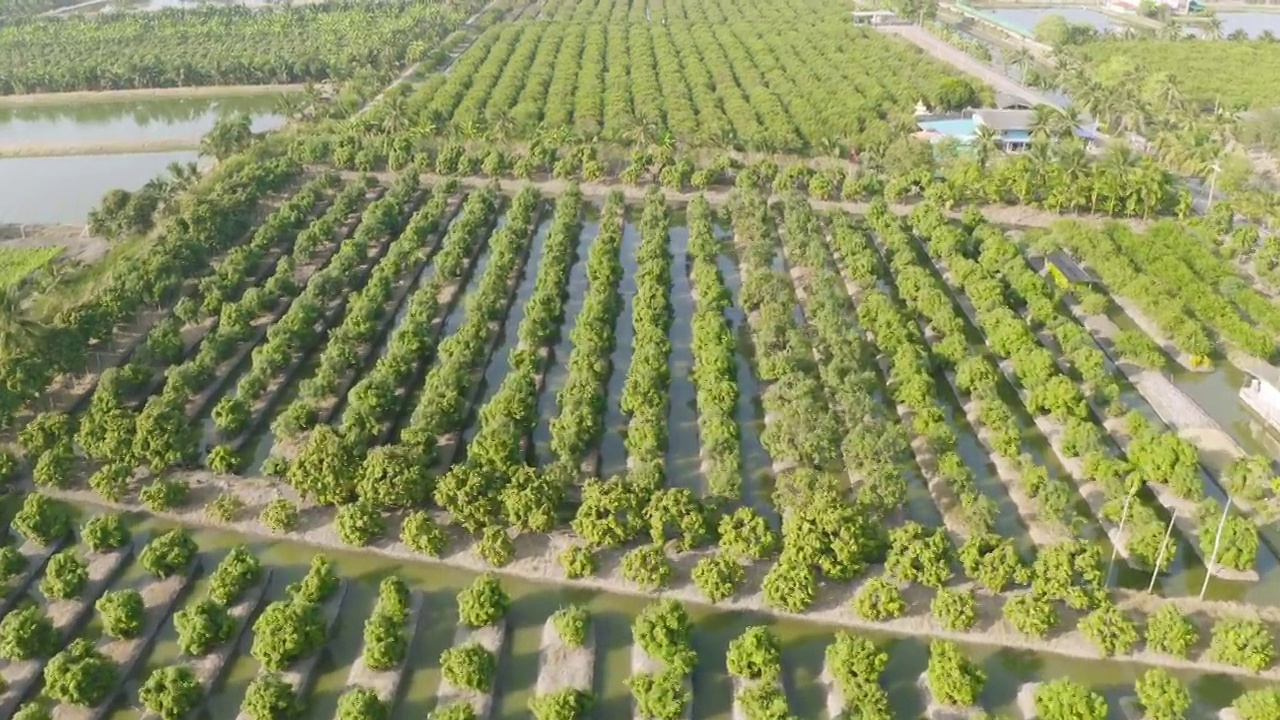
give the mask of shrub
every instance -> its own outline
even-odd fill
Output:
[[[299,512],[295,504],[283,498],[279,498],[271,501],[266,504],[260,514],[259,519],[263,525],[274,532],[283,533],[291,531],[297,526],[299,519]]]
[[[444,678],[457,687],[483,691],[489,688],[496,670],[496,659],[493,653],[474,641],[445,651],[441,657],[441,667]]]
[[[1233,702],[1232,707],[1236,710],[1240,720],[1272,720],[1280,716],[1280,689],[1269,688],[1246,692],[1241,695]]]
[[[674,600],[663,600],[645,607],[633,622],[632,633],[635,640],[650,657],[665,663],[668,669],[682,676],[691,671],[696,660],[696,654],[691,645],[692,623],[684,607]]]
[[[812,604],[816,595],[816,583],[812,569],[803,563],[789,560],[784,557],[774,564],[765,576],[763,583],[764,598],[769,607],[789,612],[802,612]]]
[[[780,544],[777,532],[769,525],[767,520],[754,510],[746,507],[739,507],[732,513],[721,518],[718,528],[720,538],[719,545],[721,552],[734,559],[760,560],[768,557],[777,551]]]
[[[302,704],[296,694],[293,686],[286,682],[277,673],[261,673],[250,682],[240,709],[253,720],[288,720],[300,716]]]
[[[203,656],[230,639],[235,627],[235,623],[228,613],[225,607],[205,597],[175,613],[174,621],[178,636],[178,646],[184,654],[192,656]]]
[[[1079,684],[1067,679],[1058,679],[1044,683],[1037,688],[1034,694],[1034,706],[1040,720],[1105,720],[1107,713],[1107,704],[1102,697]]]
[[[579,647],[585,643],[590,625],[590,614],[584,607],[577,605],[571,605],[557,611],[552,617],[553,624],[561,641],[567,645]]]
[[[229,606],[237,602],[247,590],[257,584],[262,576],[261,561],[242,544],[232,549],[211,574],[209,580],[208,596],[216,602],[225,606]]]
[[[888,662],[888,655],[869,640],[842,631],[836,633],[834,641],[825,649],[825,667],[829,670],[851,709],[859,706],[866,710],[869,703],[857,703],[859,699],[876,697],[871,704],[873,709],[883,704],[887,713],[887,699],[880,687],[880,677]]]
[[[1271,666],[1275,658],[1275,642],[1267,626],[1261,620],[1252,618],[1230,617],[1218,620],[1214,625],[1209,650],[1209,658],[1214,661],[1248,669],[1255,672],[1259,672]]]
[[[205,511],[207,516],[212,520],[223,523],[230,523],[236,521],[245,508],[245,503],[239,496],[231,492],[226,492],[221,494],[206,506]]]
[[[913,582],[940,589],[953,574],[952,564],[955,551],[947,537],[945,529],[939,528],[931,533],[915,522],[910,522],[890,532],[890,546],[885,564],[886,573],[902,581]]]
[[[575,545],[569,547],[562,551],[559,557],[560,563],[567,577],[571,579],[579,579],[593,575],[596,570],[596,562],[594,554],[589,547]]]
[[[337,715],[338,720],[387,720],[389,709],[373,690],[363,687],[354,687],[349,689],[339,697]]]
[[[52,716],[49,710],[45,709],[38,701],[32,701],[21,706],[14,715],[12,720],[52,720]]]
[[[1012,624],[1017,630],[1025,635],[1038,638],[1046,637],[1057,623],[1058,619],[1057,613],[1051,601],[1028,594],[1021,594],[1007,600],[1002,611],[1004,618]]]
[[[489,573],[476,578],[471,585],[460,592],[457,598],[460,622],[471,628],[479,628],[494,624],[504,617],[510,605],[510,600],[497,578]]]
[[[949,706],[970,706],[975,705],[985,681],[985,674],[968,657],[963,654],[955,643],[944,641],[933,641],[930,645],[930,657],[927,670],[927,678],[930,691],[937,702]]]
[[[0,548],[0,583],[6,583],[26,569],[29,560],[15,547],[6,545]]]
[[[287,589],[288,593],[295,601],[319,604],[329,599],[338,589],[340,582],[335,570],[333,562],[325,555],[321,554],[313,556],[307,573],[301,581],[291,584]]]
[[[141,565],[149,572],[159,578],[166,578],[185,570],[195,558],[198,551],[197,545],[185,530],[172,530],[150,541],[143,549],[139,558]]]
[[[71,520],[68,510],[61,504],[37,492],[31,492],[26,495],[21,508],[14,516],[12,526],[27,539],[40,545],[47,547],[66,537],[71,529]]]
[[[745,579],[745,569],[735,560],[722,552],[716,552],[701,558],[696,564],[692,573],[693,581],[711,603],[717,603],[732,596]]]
[[[895,583],[883,578],[870,578],[857,592],[853,600],[854,612],[864,619],[874,621],[884,621],[900,617],[906,609],[906,604],[900,589]]]
[[[515,551],[514,544],[506,528],[501,526],[494,525],[484,529],[481,539],[477,543],[476,548],[479,555],[492,567],[504,567],[512,561]]]
[[[342,506],[337,511],[336,524],[338,536],[344,543],[356,547],[364,547],[371,543],[385,532],[385,522],[379,510],[368,502],[357,502]]]
[[[404,582],[396,577],[387,577],[380,583],[378,600],[372,613],[364,625],[364,640],[363,659],[366,666],[375,671],[388,670],[400,664],[407,655],[408,641],[405,631],[405,624],[408,618],[409,591]]]
[[[274,602],[267,607],[254,623],[251,653],[266,669],[281,671],[294,661],[312,653],[324,644],[327,633],[324,617],[319,605],[295,600]]]
[[[109,502],[122,502],[129,491],[129,481],[132,477],[133,471],[132,467],[123,463],[113,463],[104,465],[91,475],[88,482],[91,489],[103,499]]]
[[[972,628],[976,622],[976,600],[973,590],[944,588],[937,592],[931,604],[931,611],[934,617],[945,629],[953,631],[966,631]]]
[[[93,707],[101,704],[117,683],[119,672],[116,663],[98,651],[90,640],[78,637],[70,643],[67,648],[50,659],[44,670],[44,694],[58,701],[84,707]]]
[[[1148,720],[1183,720],[1186,711],[1190,708],[1191,700],[1190,692],[1185,684],[1174,677],[1166,670],[1159,668],[1151,668],[1141,675],[1135,683],[1135,692]]]
[[[636,704],[636,716],[653,720],[677,720],[685,715],[685,708],[689,707],[692,701],[692,695],[685,683],[683,673],[673,670],[655,674],[637,674],[626,680]]]
[[[568,688],[554,692],[535,696],[529,702],[529,708],[535,720],[581,720],[587,716],[593,703],[592,694],[573,688]]]
[[[159,715],[164,720],[183,720],[200,704],[204,694],[204,688],[190,668],[185,665],[172,665],[160,668],[150,675],[139,691],[139,699],[148,710]]]
[[[108,591],[97,600],[95,607],[102,621],[104,633],[112,637],[126,639],[138,637],[142,630],[145,618],[145,608],[141,594],[132,588],[115,591]]]
[[[45,574],[40,584],[40,589],[48,598],[62,600],[71,599],[80,595],[88,581],[88,569],[86,563],[80,559],[73,548],[56,553],[51,557],[45,570]]]
[[[95,516],[84,523],[81,532],[83,540],[90,550],[96,553],[103,553],[123,547],[130,541],[130,535],[122,518],[117,514]]]
[[[410,513],[404,520],[401,533],[401,541],[413,551],[434,557],[440,557],[445,547],[446,537],[444,530],[433,520],[427,511],[420,510]]]
[[[739,692],[737,700],[742,707],[747,718],[790,718],[786,699],[779,687],[774,684],[759,684],[746,687]]]
[[[746,629],[741,635],[730,642],[726,658],[727,669],[732,674],[742,679],[772,681],[778,677],[781,669],[781,650],[778,638],[765,626],[754,626]]]
[[[0,620],[0,657],[13,662],[20,662],[37,658],[48,657],[56,648],[57,636],[52,623],[41,608],[35,605],[29,605],[10,612]]]
[[[1150,650],[1182,658],[1186,658],[1190,650],[1198,642],[1199,636],[1196,626],[1172,604],[1165,604],[1148,618],[1146,632],[1146,646]]]
[[[666,587],[671,578],[672,570],[670,563],[662,547],[658,545],[644,545],[627,552],[622,558],[622,568],[624,577],[642,588],[652,591]]]
[[[443,707],[439,707],[428,716],[428,720],[477,720],[476,712],[470,702],[464,700],[460,700],[451,703]]]
[[[189,494],[189,484],[184,480],[178,480],[162,478],[154,481],[139,492],[139,500],[145,507],[153,512],[163,512],[179,507],[185,503]]]
[[[1138,629],[1114,604],[1108,601],[1082,619],[1078,627],[1102,653],[1106,656],[1129,653],[1138,640]]]

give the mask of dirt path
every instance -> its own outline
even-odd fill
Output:
[[[1140,231],[1148,225],[1144,220],[1084,215],[1059,214],[1045,210],[1023,206],[997,205],[976,206],[988,220],[996,225],[1029,228],[1047,228],[1061,221],[1074,221],[1097,224],[1108,222],[1120,222]],[[545,196],[557,197],[569,187],[569,181],[554,178],[538,179],[493,178],[471,176],[458,178],[462,187],[473,189],[486,187],[496,182],[503,194],[514,194],[531,185]],[[614,191],[621,192],[628,201],[643,201],[652,187],[599,182],[582,182],[577,184],[585,198],[602,199]],[[685,204],[702,195],[715,207],[730,204],[732,190],[712,189],[701,191],[681,191],[659,188],[668,203]],[[866,214],[871,206],[869,202],[823,200],[809,199],[812,207],[825,212],[838,211],[853,214]],[[908,215],[920,203],[893,203],[888,206],[896,215]],[[422,182],[430,186],[444,183],[446,177],[432,173],[422,174]],[[383,172],[370,173],[384,183],[393,181],[397,173]],[[356,179],[367,174],[353,171],[342,171],[344,179]],[[961,210],[950,210],[945,213],[953,219],[962,219]],[[774,194],[769,197],[769,203],[785,201],[784,195]]]
[[[100,102],[116,102],[125,100],[175,98],[179,99],[280,94],[302,91],[306,84],[290,84],[256,85],[224,85],[158,88],[141,88],[117,90],[56,92],[0,96],[0,106],[64,105]]]
[[[64,251],[63,260],[74,260],[88,264],[97,261],[108,252],[110,245],[105,239],[89,234],[85,225],[46,225],[0,224],[0,249],[33,249],[51,247],[62,247]]]
[[[1042,104],[1061,109],[1061,105],[1043,93],[1010,79],[995,67],[980,61],[938,38],[923,28],[915,25],[882,25],[876,26],[881,32],[899,37],[912,43],[928,54],[953,66],[981,80],[999,92],[1021,98],[1033,105]]]
[[[199,136],[170,138],[142,138],[108,141],[82,140],[73,140],[57,142],[22,142],[7,144],[0,144],[0,158],[31,157],[43,157],[140,153],[169,152],[199,149],[201,140]]]

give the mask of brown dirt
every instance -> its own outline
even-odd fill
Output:
[[[85,226],[72,224],[30,225],[12,223],[0,225],[0,248],[19,249],[32,249],[52,247],[62,247],[65,251],[60,260],[72,260],[86,264],[95,262],[103,257],[109,249],[110,245],[105,239],[89,234]],[[4,152],[0,148],[0,156]]]

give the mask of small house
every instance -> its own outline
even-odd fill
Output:
[[[1097,278],[1091,273],[1082,267],[1065,252],[1057,250],[1051,252],[1046,256],[1044,270],[1059,286],[1064,288],[1075,285],[1083,285],[1090,286],[1098,284]]]

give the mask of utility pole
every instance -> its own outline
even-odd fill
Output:
[[[1131,492],[1127,497],[1122,512],[1122,516],[1117,534],[1117,540],[1123,539],[1123,533],[1131,503],[1134,496]],[[1114,564],[1119,546],[1118,542],[1113,542],[1113,547],[1108,567],[1105,587],[1110,587],[1112,581]]]
[[[1212,167],[1212,172],[1206,211],[1207,212],[1212,209],[1216,184],[1216,180],[1221,169],[1220,164],[1216,161]]]
[[[1155,582],[1166,554],[1167,547],[1177,518],[1177,510],[1174,510],[1165,536],[1162,542],[1160,551],[1157,558],[1148,589],[1149,594],[1153,592]]]
[[[1214,547],[1209,561],[1206,565],[1206,575],[1198,599],[1203,600],[1206,593],[1210,578],[1212,577],[1220,544],[1222,533],[1228,514],[1233,499],[1229,495],[1215,535]]]

